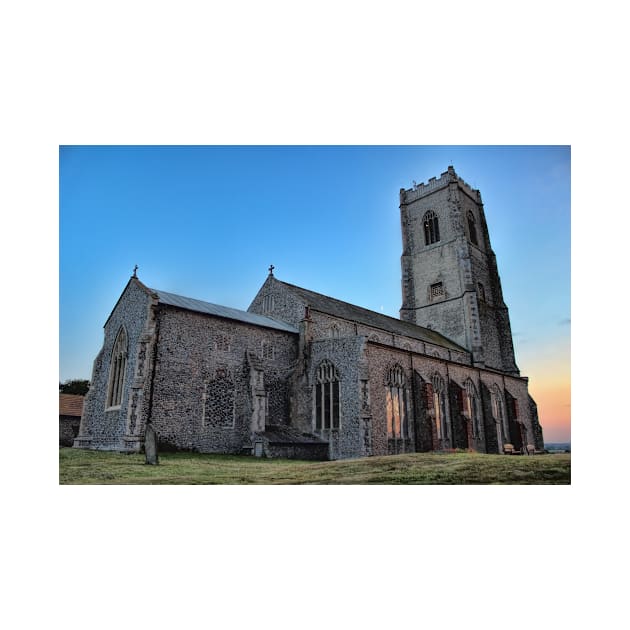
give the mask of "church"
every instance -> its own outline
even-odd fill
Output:
[[[402,300],[399,320],[283,281],[274,275],[274,266],[246,312],[144,286],[134,271],[104,326],[104,344],[96,358],[75,447],[140,453],[148,424],[155,431],[160,449],[321,460],[461,449],[484,453],[527,452],[544,449],[536,404],[528,392],[528,378],[521,376],[515,361],[510,323],[480,195],[449,167],[446,172],[408,190],[400,189]]]

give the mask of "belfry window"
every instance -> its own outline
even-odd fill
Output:
[[[408,426],[406,409],[405,390],[405,375],[403,369],[400,365],[396,365],[388,371],[386,398],[386,405],[388,437],[395,439],[404,439],[408,438]]]
[[[478,245],[478,241],[477,236],[475,219],[472,211],[468,211],[467,215],[469,231],[470,239],[473,244]]]
[[[423,216],[423,221],[425,240],[425,244],[428,245],[438,242],[440,239],[438,218],[434,211],[429,211]]]
[[[121,405],[123,392],[127,358],[127,336],[124,328],[121,327],[113,347],[110,364],[110,370],[109,383],[107,397],[107,407],[116,407]]]
[[[315,397],[315,426],[316,430],[338,429],[340,421],[339,388],[339,375],[334,365],[329,360],[324,360],[319,366],[316,374]]]
[[[477,285],[478,289],[478,296],[480,300],[485,302],[486,301],[486,297],[484,285],[480,282],[479,281]]]
[[[430,286],[430,298],[431,300],[445,296],[444,295],[444,290],[442,282],[438,282]]]

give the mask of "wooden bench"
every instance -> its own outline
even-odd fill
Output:
[[[521,455],[521,451],[515,449],[513,445],[508,443],[507,443],[503,445],[503,450],[504,454],[509,455]]]

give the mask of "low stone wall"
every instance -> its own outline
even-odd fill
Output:
[[[59,446],[65,446],[72,447],[73,443],[79,432],[80,421],[80,417],[72,416],[59,416]]]

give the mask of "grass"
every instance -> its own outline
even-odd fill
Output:
[[[327,462],[313,462],[279,459],[260,459],[246,456],[214,455],[191,453],[167,453],[160,455],[160,463],[157,467],[144,464],[144,455],[133,455],[66,448],[60,448],[60,484],[274,484],[533,484],[570,484],[570,454],[530,456],[502,456],[473,453],[422,453]]]

